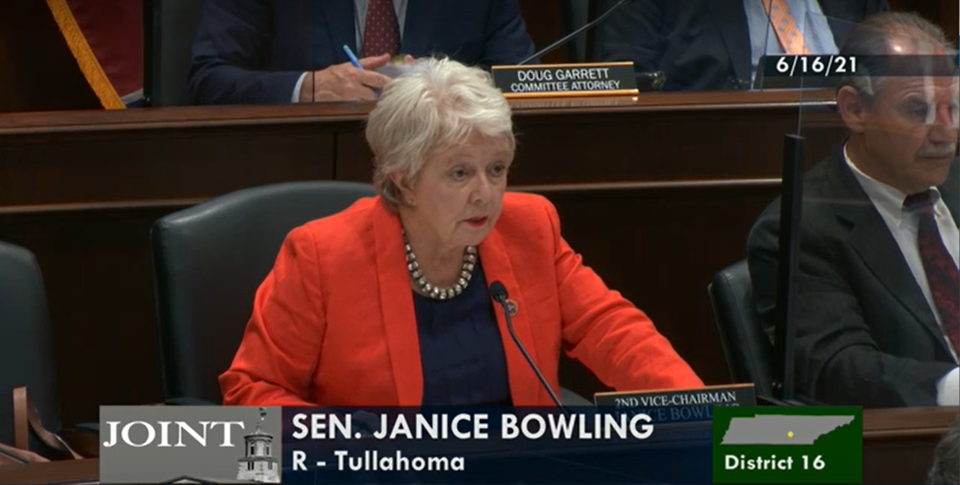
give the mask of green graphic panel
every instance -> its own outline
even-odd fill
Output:
[[[713,477],[715,483],[862,483],[863,428],[862,409],[857,407],[714,407],[713,412]]]

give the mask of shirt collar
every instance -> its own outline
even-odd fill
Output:
[[[900,190],[877,180],[863,172],[858,168],[849,156],[846,143],[843,148],[843,152],[845,161],[872,202],[878,209],[891,215],[899,225],[904,214],[903,204],[908,194],[906,194]],[[934,208],[939,216],[938,203],[940,199],[940,193],[937,187],[931,187]]]

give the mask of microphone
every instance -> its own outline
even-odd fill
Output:
[[[499,281],[493,281],[489,288],[493,300],[499,304],[502,308],[508,330],[513,340],[523,355],[543,386],[547,391],[554,402],[563,413],[569,414],[569,412],[554,392],[549,384],[521,342],[516,334],[513,326],[512,319],[507,303],[508,294],[504,285]]]
[[[634,1],[632,0],[621,0],[604,13],[594,20],[584,25],[570,33],[562,37],[558,40],[519,63],[518,65],[526,65],[531,61],[551,52],[557,48],[565,44],[575,37],[587,30],[591,29],[602,22],[610,15],[624,6]]]

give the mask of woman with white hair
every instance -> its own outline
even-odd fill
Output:
[[[378,197],[360,200],[342,213],[306,224],[289,233],[273,269],[259,289],[246,333],[232,366],[220,378],[225,404],[300,406],[554,405],[509,335],[503,315],[492,302],[488,285],[499,280],[509,292],[515,332],[554,390],[558,389],[558,365],[561,348],[592,370],[606,384],[619,390],[701,387],[702,382],[641,311],[605,285],[560,236],[558,216],[553,206],[540,196],[506,192],[507,175],[516,150],[509,105],[484,71],[446,60],[427,59],[387,85],[367,124],[366,136],[375,156]]]

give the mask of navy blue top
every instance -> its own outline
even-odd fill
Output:
[[[414,293],[414,298],[424,381],[423,406],[462,405],[511,405],[511,399],[505,355],[500,333],[482,267],[478,260],[471,281],[462,294],[449,300],[436,300]]]

